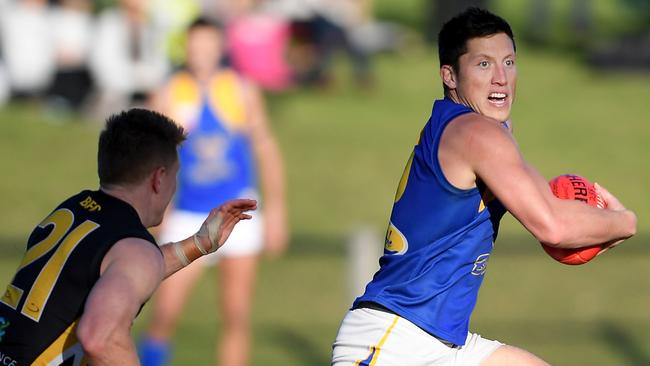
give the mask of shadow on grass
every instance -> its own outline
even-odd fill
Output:
[[[638,336],[637,338],[628,333],[624,328],[610,320],[603,320],[599,325],[600,335],[606,344],[610,346],[616,353],[626,360],[625,365],[634,366],[645,366],[650,365],[650,355],[645,353],[642,346],[639,342]]]
[[[304,335],[292,328],[285,326],[274,324],[274,325],[265,325],[262,331],[261,338],[270,344],[279,348],[290,350],[291,357],[295,360],[295,365],[325,365],[329,364],[331,359],[329,349],[325,350],[320,344],[316,344],[306,335]]]

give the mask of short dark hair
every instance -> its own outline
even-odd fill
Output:
[[[214,19],[207,17],[203,16],[199,16],[191,22],[187,28],[187,33],[197,28],[209,27],[220,32],[222,32],[224,28],[221,23]]]
[[[105,127],[99,136],[98,151],[98,175],[101,186],[139,183],[156,168],[161,166],[170,167],[178,160],[177,148],[186,138],[184,129],[169,118],[159,113],[150,110],[134,108],[111,116],[107,119]]]
[[[438,47],[440,66],[447,65],[451,65],[455,72],[458,73],[458,68],[459,58],[467,52],[467,42],[473,38],[486,37],[500,33],[504,33],[509,36],[516,51],[514,36],[510,26],[504,19],[486,10],[474,7],[470,7],[461,13],[446,22],[439,33],[438,38]],[[446,93],[448,88],[443,84]]]

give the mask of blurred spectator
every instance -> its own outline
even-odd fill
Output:
[[[61,0],[58,5],[53,7],[51,13],[51,30],[56,63],[56,73],[47,93],[49,103],[57,107],[69,110],[79,110],[92,90],[92,82],[87,65],[92,39],[93,23],[90,0]]]
[[[223,24],[227,24],[232,20],[250,13],[254,8],[268,0],[198,0],[201,6],[203,16],[208,18],[217,20]]]
[[[205,19],[199,19],[189,27],[187,41],[187,68],[174,74],[154,99],[154,106],[184,126],[188,132],[188,138],[179,151],[181,166],[178,176],[178,188],[172,209],[166,214],[158,241],[164,243],[176,237],[187,237],[202,224],[197,218],[206,216],[212,205],[236,197],[258,197],[258,179],[263,199],[260,212],[253,214],[252,220],[240,223],[216,256],[210,255],[203,261],[195,262],[163,282],[154,297],[152,318],[146,335],[140,345],[141,362],[145,366],[167,365],[169,360],[169,344],[191,288],[196,282],[207,264],[213,264],[218,259],[221,281],[219,287],[224,328],[218,353],[219,365],[226,366],[247,365],[251,341],[250,318],[259,254],[265,249],[272,254],[279,254],[285,249],[288,239],[285,205],[283,165],[278,147],[269,127],[262,95],[257,87],[230,69],[218,65],[223,53],[224,33],[219,26]]]
[[[200,0],[203,16],[215,19],[224,24],[226,31],[227,63],[266,90],[277,91],[286,90],[292,83],[292,70],[287,60],[290,37],[290,30],[289,23],[282,15],[268,11],[262,6],[267,2],[260,0]]]
[[[256,10],[234,18],[227,24],[227,39],[230,61],[235,68],[267,90],[278,91],[287,89],[292,83],[293,75],[287,60],[287,56],[290,34],[289,24],[281,18],[267,12]]]
[[[55,67],[55,61],[51,27],[49,21],[48,5],[46,0],[18,0],[4,5],[0,16],[0,42],[12,95],[16,97],[40,97],[51,83]]]
[[[8,80],[2,59],[0,57],[0,107],[6,103],[8,101],[10,94],[9,80]]]
[[[340,51],[345,52],[352,65],[354,80],[360,85],[369,86],[372,82],[371,61],[369,51],[358,41],[362,38],[353,36],[370,22],[369,0],[267,0],[263,5],[270,11],[277,12],[292,20],[292,35],[294,42],[292,49],[293,56],[291,60],[295,68],[298,80],[305,85],[317,85],[326,86],[332,81],[331,68],[334,57]]]
[[[201,14],[201,7],[198,0],[152,0],[151,7],[151,15],[158,23],[164,31],[165,47],[167,55],[173,65],[181,65],[184,63],[185,53],[184,43],[186,30],[188,25]]]
[[[141,103],[146,95],[161,85],[170,68],[165,51],[164,31],[161,25],[155,22],[150,16],[148,0],[120,0],[118,8],[110,8],[103,11],[98,18],[95,36],[91,50],[90,66],[93,77],[98,89],[97,112],[101,115],[107,114],[111,111],[123,109],[130,105]]]

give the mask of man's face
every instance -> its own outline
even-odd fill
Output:
[[[499,121],[505,121],[509,119],[512,105],[514,101],[516,88],[517,72],[515,61],[516,56],[513,43],[509,36],[504,33],[499,33],[486,37],[470,39],[467,43],[467,52],[459,58],[458,70],[453,73],[455,88],[450,87],[452,99],[470,107],[478,113],[495,119]],[[443,79],[449,87],[450,83]]]
[[[216,69],[222,56],[222,36],[220,31],[212,27],[207,26],[203,26],[192,29],[188,35],[186,48],[187,64],[190,70],[196,73],[210,73]]]

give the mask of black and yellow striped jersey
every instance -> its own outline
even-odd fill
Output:
[[[117,241],[130,237],[142,238],[156,246],[154,239],[141,222],[136,210],[127,203],[103,192],[85,190],[65,201],[35,227],[29,238],[25,253],[12,280],[0,300],[0,364],[17,366],[30,365],[87,365],[84,355],[75,333],[78,321],[82,314],[87,297],[100,276],[100,266],[105,255]]]

